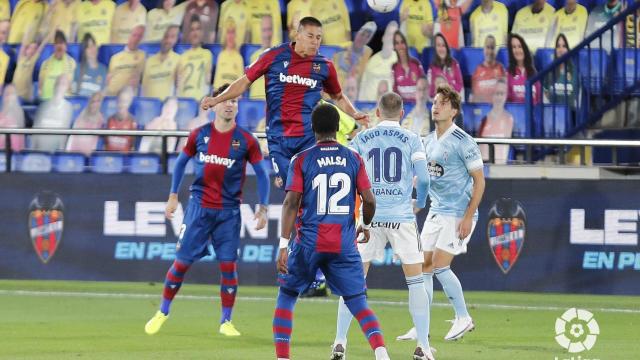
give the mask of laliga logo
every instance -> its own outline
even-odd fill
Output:
[[[571,308],[564,312],[562,316],[556,319],[555,327],[556,333],[555,339],[559,345],[566,349],[571,353],[578,353],[583,351],[592,349],[600,332],[599,327],[591,312],[581,309]]]

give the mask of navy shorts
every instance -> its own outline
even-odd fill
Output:
[[[176,249],[176,259],[192,262],[198,260],[203,257],[210,255],[208,248],[209,243],[211,243],[215,252],[216,259],[220,261],[234,261],[238,258],[238,253],[241,223],[241,217],[239,208],[229,209],[216,209],[204,208],[200,206],[200,199],[193,197],[189,202],[180,231],[179,237]]]
[[[267,136],[269,155],[271,159],[275,173],[282,179],[285,185],[287,177],[289,164],[292,157],[298,153],[310,147],[314,146],[316,142],[314,136],[293,137]]]
[[[366,286],[362,261],[361,257],[357,251],[350,254],[334,253],[321,253],[301,246],[295,242],[290,252],[288,258],[288,274],[283,275],[279,274],[279,282],[282,287],[295,292],[300,293],[306,290],[311,283],[316,280],[316,273],[318,269],[321,269],[326,277],[327,283],[333,294],[341,296],[351,296],[360,294],[365,292]]]

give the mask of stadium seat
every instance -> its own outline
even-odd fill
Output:
[[[426,74],[432,61],[434,54],[435,49],[432,47],[425,47],[420,55],[415,48],[410,48],[410,55],[415,57],[421,61],[423,67]],[[455,60],[459,62],[460,66],[462,66],[462,55],[460,50],[450,49],[451,55]],[[416,52],[411,52],[412,50]]]
[[[161,167],[160,160],[160,156],[156,154],[148,153],[143,154],[141,153],[134,153],[129,156],[128,161],[128,172],[135,174],[156,174],[160,172]]]
[[[115,152],[96,152],[91,155],[89,163],[91,171],[95,173],[112,174],[116,174],[123,173],[125,166],[125,162],[126,154]]]
[[[462,106],[463,123],[463,127],[466,132],[473,136],[479,136],[479,130],[482,120],[491,109],[491,104],[473,103],[464,103]]]
[[[22,172],[36,173],[49,172],[52,170],[52,161],[51,156],[48,152],[34,151],[23,151],[15,154],[15,157],[12,157],[12,170],[16,170]]]
[[[143,127],[142,128],[155,118],[160,115],[162,108],[162,102],[155,98],[136,97],[133,101],[132,108],[133,108],[132,113],[134,116],[139,127]]]
[[[640,49],[636,50],[628,48],[624,49],[615,49],[613,55],[615,60],[614,91],[618,93],[623,91],[625,87],[631,86],[635,83],[640,80]]]
[[[117,112],[117,97],[113,96],[105,96],[102,103],[101,108],[101,112],[105,120],[106,121],[109,117]],[[131,108],[130,106],[130,110],[131,112]]]
[[[43,49],[38,58],[34,67],[33,76],[33,81],[38,81],[38,79],[40,68],[43,62],[53,55],[54,51],[54,44],[47,44]],[[76,62],[78,65],[80,61],[81,52],[81,48],[80,44],[74,43],[68,43],[67,46],[67,54],[73,58]],[[16,57],[19,53],[19,47],[16,47]]]
[[[569,110],[567,106],[563,104],[545,104],[544,107],[543,118],[536,121],[536,129],[542,130],[535,136],[541,136],[545,138],[561,138],[565,137],[568,126],[567,122],[569,118]],[[535,114],[540,114],[537,110]]]
[[[161,48],[161,44],[159,43],[144,43],[139,45],[139,49],[143,51],[146,55],[147,58],[154,55],[159,52],[160,52]]]
[[[14,66],[17,62],[18,50],[20,45],[19,45],[2,44],[2,49],[9,57],[9,64]]]
[[[237,119],[237,124],[242,127],[250,131],[254,131],[256,127],[261,120],[265,118],[266,114],[266,106],[265,102],[261,100],[257,100],[241,99],[239,103],[239,109]]]
[[[87,106],[88,102],[88,98],[83,96],[69,96],[71,97],[66,97],[66,100],[70,102],[72,105],[73,112],[72,117],[72,121],[71,126],[72,128],[75,121],[83,109]]]
[[[80,173],[84,172],[86,163],[86,159],[84,154],[80,153],[70,152],[56,152],[53,156],[53,170],[57,172],[64,173]]]
[[[124,44],[102,44],[99,48],[97,57],[98,61],[108,67],[109,66],[109,62],[112,56],[119,52],[123,50],[125,46]]]
[[[255,44],[245,44],[241,46],[240,51],[244,61],[244,67],[248,66],[251,62],[251,56],[262,46]]]
[[[526,112],[524,104],[510,103],[505,105],[505,109],[512,114],[514,121],[513,131],[512,133],[514,138],[527,138],[531,137],[531,133],[530,128],[526,122]]]
[[[607,71],[609,64],[609,57],[605,50],[598,49],[582,49],[579,54],[578,70],[583,83],[591,92],[596,94],[600,92],[606,80]]]
[[[551,48],[538,48],[535,54],[534,60],[534,64],[537,70],[540,71],[544,69],[550,65],[554,61],[554,57],[555,49]]]
[[[344,50],[344,48],[337,46],[321,45],[319,52],[322,55],[329,59],[332,59],[335,53],[339,52]]]
[[[6,172],[6,154],[4,151],[0,151],[0,172]]]
[[[508,49],[503,47],[498,50],[497,57],[497,61],[501,62],[507,71],[508,71],[509,61]]]
[[[199,106],[198,102],[193,99],[189,98],[178,98],[178,111],[175,119],[178,127],[178,129],[182,129],[187,130],[189,121],[197,116]]]
[[[169,174],[173,174],[176,160],[177,160],[178,154],[170,154],[168,160],[168,170]],[[194,174],[194,160],[192,159],[187,162],[187,164],[185,168],[185,175],[190,175]]]
[[[596,139],[601,139],[636,140],[640,138],[640,129],[618,129],[614,130],[605,130],[593,136]],[[618,163],[623,164],[631,164],[636,166],[640,164],[640,148],[621,148],[615,148]],[[608,164],[613,163],[612,149],[608,147],[593,147],[593,163],[604,163]]]
[[[463,77],[467,78],[472,76],[477,66],[481,64],[484,60],[483,48],[464,47],[459,50],[459,55],[458,60],[460,64],[461,70]]]

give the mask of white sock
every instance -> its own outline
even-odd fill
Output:
[[[430,322],[430,312],[428,295],[425,289],[423,276],[421,275],[410,277],[406,277],[406,281],[409,289],[409,311],[412,317],[416,331],[418,344],[425,349],[429,349],[429,342],[428,338]]]
[[[347,336],[348,332],[353,316],[348,308],[344,302],[344,298],[340,296],[339,301],[337,317],[337,323],[336,336],[334,344],[342,344],[346,349]]]
[[[388,360],[390,359],[386,349],[385,347],[377,347],[374,352],[376,359],[377,360]]]

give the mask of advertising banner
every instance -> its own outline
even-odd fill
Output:
[[[640,194],[638,181],[606,180],[504,180],[488,179],[484,198],[479,210],[479,219],[466,254],[454,258],[453,268],[467,290],[493,290],[617,294],[640,294],[640,248],[638,244],[638,222],[640,218]],[[166,220],[163,214],[171,178],[163,175],[34,174],[0,174],[0,230],[0,278],[13,279],[102,280],[162,282],[175,253],[175,246],[189,197],[186,185],[180,195],[181,204],[173,220]],[[272,189],[268,228],[256,232],[253,218],[257,200],[255,178],[249,175],[245,184],[238,272],[241,284],[250,285],[276,285],[275,259],[280,229],[280,205],[284,195],[280,189]],[[388,248],[386,258],[372,268],[367,285],[373,288],[405,288],[401,267],[393,262],[393,252]],[[214,253],[194,266],[187,276],[189,282],[216,283],[219,278]],[[418,213],[418,224],[421,229],[427,210]],[[188,184],[192,180],[187,177],[183,183]]]

